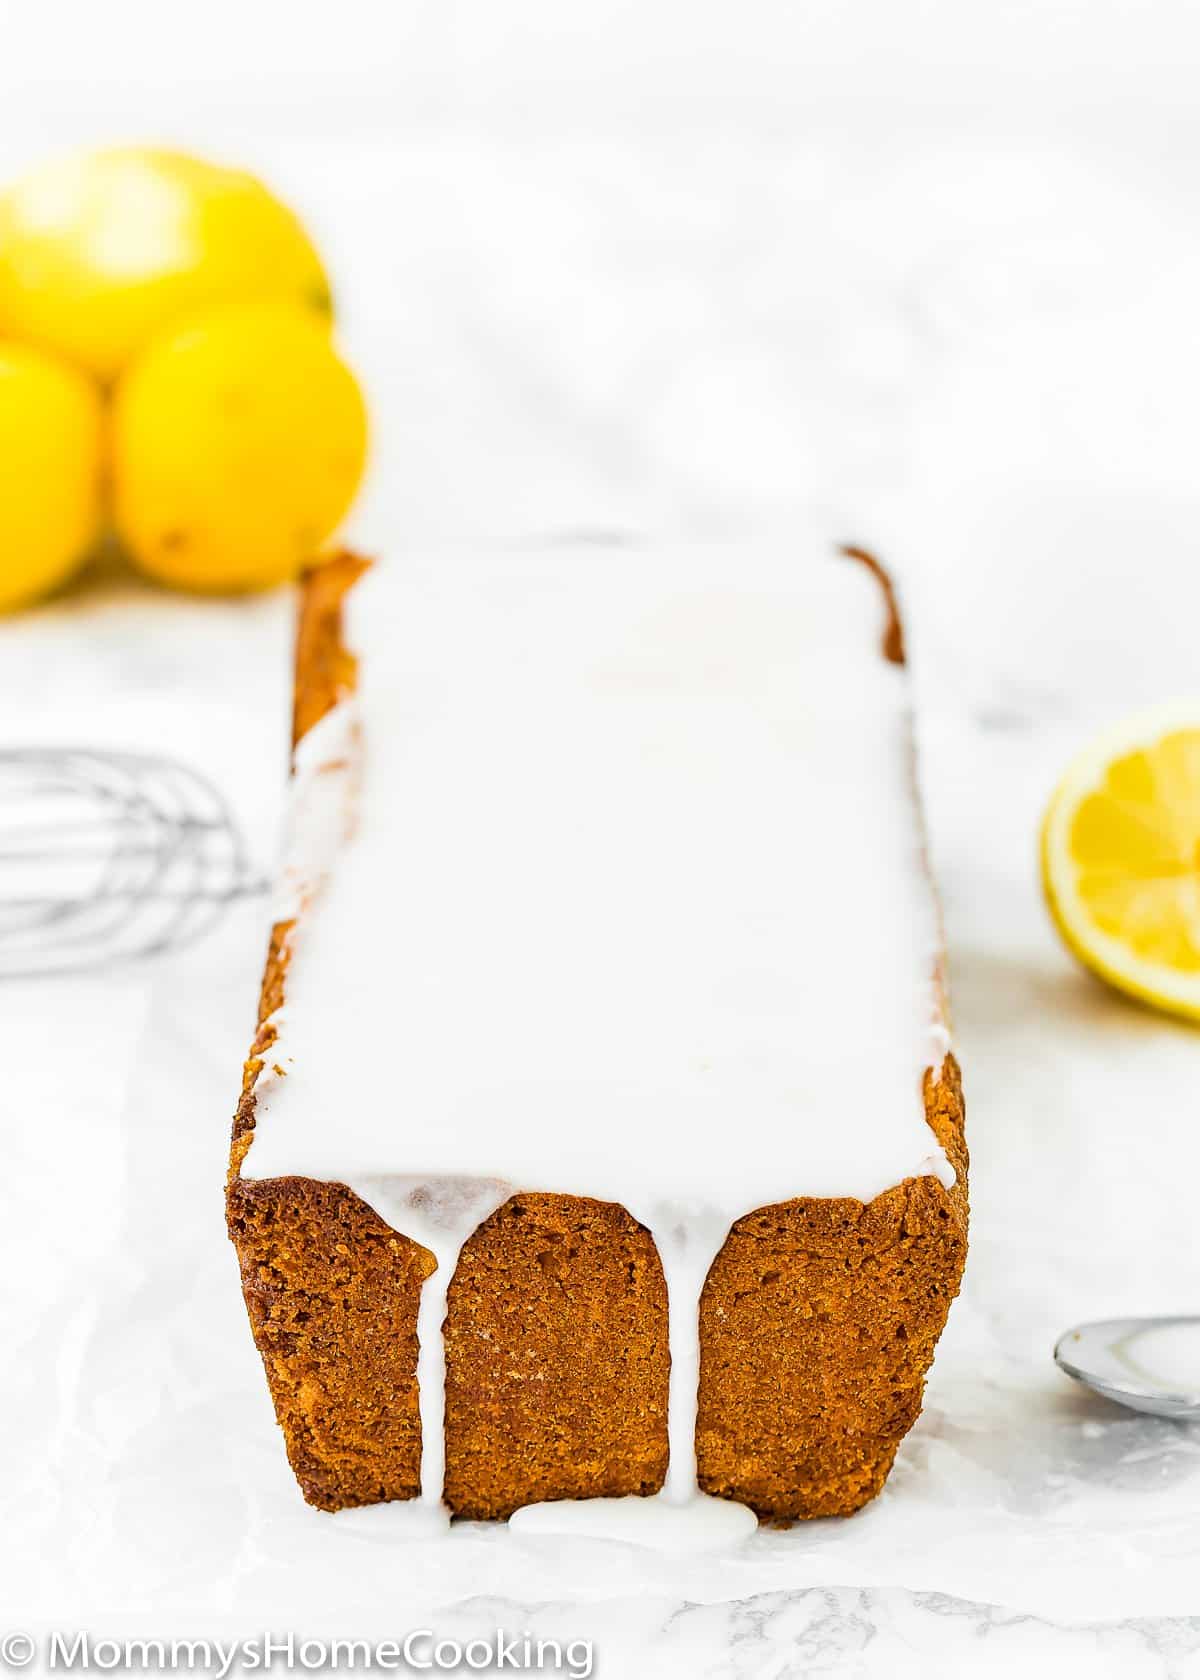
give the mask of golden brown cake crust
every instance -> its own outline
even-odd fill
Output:
[[[948,1056],[939,1080],[926,1077],[926,1117],[959,1175],[950,1191],[933,1179],[907,1180],[867,1204],[850,1199],[796,1198],[738,1219],[709,1274],[700,1305],[701,1351],[697,1452],[701,1487],[777,1520],[851,1513],[880,1491],[901,1439],[920,1411],[924,1380],[966,1259],[967,1207],[962,1095],[957,1066]],[[665,1283],[651,1235],[621,1207],[577,1197],[527,1194],[511,1198],[467,1241],[450,1288],[446,1326],[446,1501],[462,1517],[502,1517],[532,1500],[655,1492],[666,1476],[668,1369]],[[284,997],[290,924],[278,923],[271,934],[255,1039],[234,1124],[226,1208],[248,1312],[294,1472],[306,1499],[327,1511],[416,1494],[420,1470],[416,1321],[421,1283],[434,1266],[429,1252],[392,1229],[348,1187],[298,1178],[254,1181],[239,1176],[254,1127],[253,1081],[274,1035],[265,1022]],[[341,553],[308,575],[301,590],[293,731],[296,741],[355,686],[356,664],[341,640],[341,599],[366,567],[356,556]],[[889,618],[887,657],[902,657],[899,622],[885,573],[871,560],[885,587]]]

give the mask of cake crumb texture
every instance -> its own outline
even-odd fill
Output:
[[[446,1500],[458,1516],[504,1518],[525,1503],[555,1499],[656,1493],[666,1476],[669,1369],[666,1287],[657,1251],[647,1230],[619,1206],[580,1198],[542,1194],[512,1197],[466,1243],[449,1294],[446,1328]]]
[[[933,1178],[910,1179],[871,1200],[801,1198],[758,1210],[736,1222],[711,1271],[701,1301],[701,1366],[697,1447],[700,1486],[705,1492],[742,1501],[764,1518],[779,1520],[849,1514],[874,1497],[883,1485],[900,1442],[920,1413],[926,1374],[961,1277],[966,1249],[965,1147],[962,1141],[962,1101],[957,1066],[948,1058],[940,1083],[927,1082],[926,1104],[959,1175],[951,1191]]]
[[[421,1443],[418,1397],[416,1320],[421,1284],[433,1267],[428,1251],[394,1231],[345,1186],[292,1178],[230,1185],[227,1223],[239,1256],[244,1298],[293,1471],[308,1502],[327,1510],[413,1497],[419,1492]]]

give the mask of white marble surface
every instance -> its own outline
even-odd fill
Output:
[[[946,7],[930,18],[921,99],[905,107],[888,72],[823,11],[814,27],[829,78],[772,6],[760,37],[723,56],[714,10],[701,7],[695,66],[669,64],[667,23],[602,35],[591,80],[580,40],[545,42],[545,9],[518,6],[510,34],[484,22],[448,46],[425,7],[373,62],[338,39],[326,79],[305,7],[287,77],[258,85],[240,60],[224,87],[209,42],[163,94],[166,43],[125,63],[89,36],[109,79],[69,70],[69,109],[48,100],[53,59],[46,25],[0,126],[0,166],[44,142],[138,126],[247,154],[289,186],[332,246],[349,342],[368,375],[380,425],[375,472],[353,533],[367,544],[777,536],[814,511],[901,562],[918,599],[930,819],[944,900],[974,1161],[972,1260],[916,1426],[882,1500],[856,1520],[765,1536],[719,1565],[517,1542],[502,1531],[462,1530],[441,1550],[398,1548],[383,1512],[323,1518],[300,1504],[278,1446],[220,1218],[226,1130],[261,962],[264,906],[243,904],[204,947],[148,968],[5,990],[0,1011],[7,1159],[0,1312],[10,1374],[4,1406],[1,1598],[13,1624],[210,1636],[269,1627],[372,1636],[427,1624],[450,1636],[500,1626],[595,1639],[599,1675],[1004,1674],[1200,1676],[1200,1430],[1121,1413],[1073,1388],[1049,1361],[1058,1330],[1089,1315],[1200,1307],[1198,1036],[1101,992],[1061,952],[1038,904],[1033,841],[1041,806],[1071,745],[1127,707],[1200,688],[1193,661],[1200,574],[1195,397],[1200,381],[1200,238],[1184,12],[1105,7],[1102,26],[1078,36],[1065,7],[987,14],[976,40]],[[176,692],[169,747],[199,759],[228,756],[229,786],[264,861],[274,845],[280,715],[261,699],[283,682],[283,602],[207,625],[223,703],[204,706],[195,665],[132,658],[131,648],[166,646],[187,606],[145,600],[71,607],[80,656],[54,667],[51,699],[64,728],[110,730],[139,678]],[[18,678],[28,620],[4,628],[0,691],[3,740],[25,739],[46,699]],[[270,57],[261,19],[247,33],[251,66]],[[231,636],[262,645],[261,666],[234,657]],[[913,58],[876,8],[884,48]]]

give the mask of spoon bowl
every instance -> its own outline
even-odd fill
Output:
[[[1064,1372],[1109,1399],[1136,1411],[1181,1420],[1200,1420],[1200,1316],[1126,1317],[1085,1323],[1064,1332],[1054,1348],[1055,1361]]]

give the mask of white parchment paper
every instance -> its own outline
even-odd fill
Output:
[[[1184,1614],[1200,1610],[1200,1430],[1120,1412],[1071,1386],[1049,1359],[1056,1333],[1089,1315],[1200,1309],[1195,1201],[1200,1159],[1200,1039],[1108,994],[1074,969],[1045,922],[1035,876],[1036,819],[1067,754],[1115,712],[1197,686],[1193,655],[1200,572],[1194,393],[1200,382],[1200,234],[1192,195],[1158,170],[1056,141],[878,139],[832,132],[701,141],[585,139],[563,146],[451,136],[257,141],[258,161],[289,183],[337,253],[347,337],[371,384],[379,428],[374,476],[354,533],[379,551],[437,542],[785,533],[794,514],[816,508],[903,565],[916,605],[925,706],[924,761],[969,1110],[974,1210],[970,1267],[915,1427],[882,1498],[858,1518],[761,1535],[733,1558],[681,1562],[613,1547],[520,1542],[503,1528],[459,1528],[443,1546],[400,1544],[385,1508],[330,1517],[305,1508],[288,1472],[245,1320],[220,1202],[227,1138],[266,940],[266,902],[246,900],[194,951],[108,974],[6,987],[0,999],[0,1096],[7,1139],[0,1229],[5,1365],[3,1593],[27,1623],[213,1632],[271,1625],[388,1633],[438,1609],[447,1628],[499,1616],[611,1634],[623,1650],[691,1605],[738,1603],[818,1587],[948,1595],[1073,1622]],[[0,631],[0,738],[9,744],[57,729],[108,740],[131,728],[219,776],[264,866],[274,851],[286,723],[288,609],[285,600],[213,607],[109,588]]]

